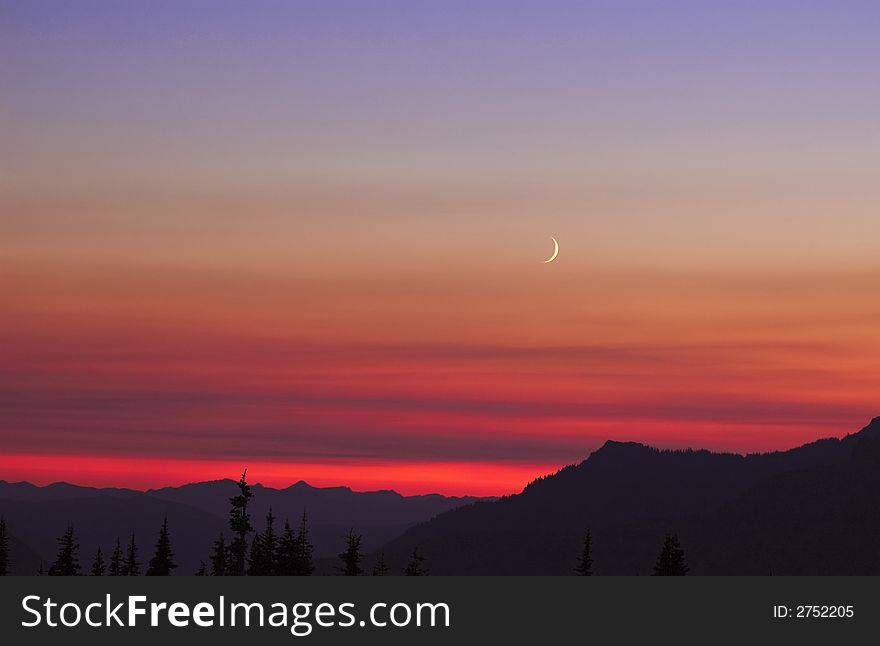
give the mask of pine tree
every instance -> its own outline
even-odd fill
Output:
[[[297,538],[291,527],[288,519],[285,519],[285,524],[279,542],[279,574],[283,576],[293,576],[297,566],[297,555],[298,551]]]
[[[81,569],[78,558],[79,544],[75,537],[73,525],[69,525],[66,531],[58,540],[59,546],[59,550],[55,561],[48,571],[49,576],[75,576],[80,574]]]
[[[314,549],[309,537],[309,533],[307,525],[307,513],[304,509],[299,529],[296,538],[296,556],[294,572],[294,576],[309,576],[314,572],[313,553]]]
[[[278,543],[278,570],[281,575],[288,576],[310,576],[314,571],[313,552],[314,548],[309,538],[307,514],[304,510],[301,520],[300,526],[297,532],[293,531],[288,520],[285,520],[285,526]]]
[[[138,560],[138,552],[135,539],[135,534],[132,533],[128,547],[125,560],[122,567],[122,576],[140,576],[140,564]]]
[[[106,569],[101,548],[99,546],[94,558],[91,568],[91,576],[104,576]]]
[[[40,566],[37,573],[37,576],[43,576],[45,575],[44,564],[43,560],[40,561]]]
[[[388,576],[389,570],[385,560],[384,552],[380,552],[377,559],[376,563],[372,571],[372,576]]]
[[[247,509],[248,503],[253,496],[249,485],[246,481],[247,469],[245,469],[238,483],[239,492],[237,496],[230,498],[231,507],[230,511],[229,524],[233,534],[233,539],[228,548],[227,570],[225,574],[235,576],[243,576],[245,573],[248,544],[248,535],[254,531]]]
[[[591,533],[588,529],[584,538],[582,554],[579,558],[575,571],[577,576],[593,576],[592,567],[593,561],[592,556]]]
[[[171,549],[167,518],[166,516],[160,530],[154,556],[150,561],[146,574],[148,576],[169,576],[172,570],[178,567],[174,561],[172,549]]]
[[[359,576],[364,573],[360,565],[362,557],[360,550],[361,541],[362,539],[361,535],[355,535],[352,528],[347,537],[347,545],[346,550],[338,555],[342,563],[342,567],[337,567],[337,571],[342,575],[347,576]]]
[[[419,554],[418,547],[415,547],[411,553],[410,557],[410,561],[404,571],[404,576],[425,576],[428,574],[428,570],[423,566],[425,558]]]
[[[118,537],[117,540],[116,545],[112,554],[109,569],[109,576],[122,576],[124,570],[123,557],[123,553],[120,540]]]
[[[10,570],[9,541],[5,519],[3,516],[0,516],[0,576],[7,576]]]
[[[682,576],[686,575],[689,569],[685,562],[684,553],[676,534],[668,534],[665,538],[663,548],[657,559],[652,576]]]
[[[213,545],[213,552],[210,558],[212,568],[211,572],[212,576],[225,576],[227,573],[228,549],[225,540],[224,535],[221,533]]]
[[[275,517],[270,509],[266,517],[266,529],[254,537],[251,549],[248,570],[248,575],[255,576],[266,576],[277,575],[279,570],[278,538],[274,530]]]
[[[204,560],[200,560],[200,564],[199,567],[195,573],[195,576],[207,576],[207,568],[206,564]]]

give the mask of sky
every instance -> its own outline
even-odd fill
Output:
[[[480,495],[511,494],[535,477],[583,459],[608,439],[741,452],[773,450],[856,431],[880,412],[880,261],[876,250],[880,234],[880,6],[873,2],[430,2],[345,1],[151,2],[0,0],[0,479],[144,487],[237,476],[246,465],[253,480],[282,487],[303,478],[314,485]],[[548,265],[553,236],[560,256]]]

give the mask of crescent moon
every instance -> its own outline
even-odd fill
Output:
[[[559,245],[557,240],[553,237],[550,237],[554,244],[554,251],[550,258],[544,261],[544,265],[545,264],[553,262],[556,258],[559,252]]]

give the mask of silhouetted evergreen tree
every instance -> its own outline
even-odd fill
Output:
[[[378,556],[377,560],[372,571],[372,576],[385,576],[389,574],[389,569],[386,563],[385,559],[384,552],[380,552]]]
[[[9,542],[6,523],[4,517],[0,515],[0,576],[5,576],[9,574],[10,569]]]
[[[80,574],[81,568],[78,559],[79,544],[75,537],[73,525],[69,525],[66,531],[58,540],[59,546],[59,550],[55,561],[47,573],[51,576],[75,576]]]
[[[207,576],[207,568],[206,564],[204,560],[201,560],[200,563],[199,567],[195,573],[195,576]]]
[[[593,576],[592,567],[593,561],[592,557],[591,534],[590,530],[587,530],[584,539],[582,553],[578,560],[578,563],[575,570],[577,576]]]
[[[140,576],[140,564],[138,560],[138,552],[135,539],[135,534],[132,533],[128,547],[125,560],[123,564],[122,571],[122,576]]]
[[[419,554],[418,547],[415,547],[411,553],[410,557],[410,561],[404,570],[404,576],[425,576],[428,574],[428,570],[423,566],[425,558]]]
[[[289,521],[285,520],[285,526],[279,541],[279,562],[278,569],[280,574],[287,576],[309,576],[314,572],[313,553],[313,546],[310,540],[307,522],[307,514],[304,510],[298,531],[295,533],[290,526]]]
[[[307,513],[304,509],[301,519],[301,523],[296,536],[296,556],[294,570],[294,576],[309,576],[314,572],[313,553],[314,549],[309,537],[309,533],[307,523]]]
[[[266,527],[264,531],[255,535],[251,546],[248,569],[248,575],[255,576],[270,576],[279,574],[278,538],[274,529],[275,517],[270,509],[266,517]]]
[[[116,545],[112,554],[109,569],[109,576],[122,576],[124,571],[123,554],[120,540],[117,538]]]
[[[244,576],[246,568],[248,541],[248,535],[254,531],[247,509],[248,503],[253,496],[246,481],[247,469],[245,469],[237,485],[239,489],[239,494],[229,499],[231,506],[229,524],[233,534],[233,539],[228,548],[227,569],[226,574],[234,576]]]
[[[94,558],[91,568],[91,576],[103,576],[106,570],[106,566],[104,562],[103,557],[102,551],[99,546]]]
[[[279,541],[279,574],[283,576],[293,576],[296,568],[297,554],[297,537],[291,527],[287,518]]]
[[[362,537],[354,534],[353,529],[351,529],[347,537],[347,548],[338,556],[342,562],[342,567],[337,567],[337,571],[342,575],[347,576],[359,576],[364,573],[360,565],[362,558],[360,548]]]
[[[655,564],[652,576],[685,576],[689,570],[684,559],[684,552],[679,542],[677,535],[669,534],[665,537],[663,548]]]
[[[224,535],[221,533],[213,545],[213,551],[210,560],[212,565],[211,576],[224,576],[227,574],[228,552],[228,548],[225,541]]]
[[[44,576],[45,572],[44,567],[44,563],[42,559],[40,562],[40,566],[37,573],[37,576]]]
[[[157,542],[154,557],[150,560],[146,575],[149,576],[169,576],[172,570],[178,567],[174,561],[172,549],[171,549],[167,518],[165,516],[159,535]]]

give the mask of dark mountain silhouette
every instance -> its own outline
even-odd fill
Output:
[[[536,480],[518,494],[499,499],[447,498],[440,496],[402,496],[392,491],[359,493],[343,487],[321,489],[300,482],[282,490],[253,485],[254,498],[248,508],[258,526],[270,507],[281,525],[287,516],[294,526],[306,508],[319,574],[335,573],[349,533],[364,536],[362,570],[372,572],[380,552],[388,572],[400,573],[417,553],[422,567],[431,574],[572,574],[584,547],[584,533],[590,529],[592,569],[595,574],[651,574],[667,536],[678,536],[691,574],[878,574],[880,570],[880,417],[860,431],[840,439],[824,439],[786,451],[742,456],[690,450],[660,450],[637,443],[608,442],[582,462]],[[119,535],[125,544],[133,530],[140,549],[148,551],[167,516],[178,574],[194,573],[221,531],[231,540],[227,519],[230,498],[238,491],[234,480],[221,480],[143,492],[124,489],[96,489],[60,483],[46,487],[0,481],[0,512],[8,522],[14,573],[33,573],[41,561],[51,563],[60,534],[73,522],[83,558],[89,558],[99,546],[109,555]]]
[[[477,500],[473,497],[445,497],[437,494],[405,496],[391,490],[356,492],[347,487],[314,488],[302,480],[281,490],[256,484],[251,487],[254,497],[250,510],[255,517],[262,518],[271,506],[276,517],[298,519],[304,508],[308,510],[310,522],[315,525],[341,524],[350,528],[350,524],[405,525],[428,519],[438,514]],[[148,496],[194,506],[224,517],[228,511],[228,498],[237,493],[236,481],[226,479],[215,481],[198,483],[147,491]]]
[[[296,526],[304,509],[308,512],[309,526],[317,558],[334,556],[344,549],[348,532],[353,528],[364,537],[363,549],[372,551],[417,523],[430,519],[438,514],[475,501],[474,497],[445,497],[437,494],[405,496],[390,490],[367,492],[356,492],[347,487],[318,488],[301,481],[283,489],[277,489],[255,484],[252,488],[254,497],[249,506],[252,518],[262,520],[270,509],[282,526],[286,517]],[[208,511],[222,518],[227,517],[229,498],[237,493],[236,481],[225,479],[148,491],[147,495],[188,505]]]
[[[682,541],[690,541],[689,560],[702,570],[722,574],[765,574],[772,568],[773,573],[793,575],[880,575],[880,433],[859,438],[847,463],[815,466],[784,473],[757,484],[735,500],[710,513],[689,520],[683,527]]]
[[[407,555],[418,545],[434,574],[570,574],[580,551],[584,530],[592,529],[594,568],[597,574],[649,574],[666,532],[677,532],[686,550],[692,574],[762,574],[772,570],[780,574],[877,573],[880,544],[880,461],[873,460],[872,442],[880,441],[880,417],[863,430],[842,439],[824,439],[787,451],[743,456],[702,451],[663,451],[635,443],[608,442],[585,461],[533,482],[519,494],[491,502],[478,502],[443,514],[408,531],[381,548],[391,567],[406,562]]]
[[[142,549],[151,549],[164,516],[167,512],[179,574],[193,573],[208,555],[213,542],[222,530],[230,539],[227,521],[229,498],[238,493],[234,480],[219,480],[141,492],[129,489],[81,487],[65,483],[55,483],[44,487],[0,481],[0,513],[7,518],[11,534],[24,544],[10,548],[13,553],[28,553],[28,559],[14,559],[15,573],[35,573],[41,559],[49,563],[55,554],[58,537],[70,521],[74,524],[82,553],[90,558],[99,546],[109,555],[118,534],[125,541],[133,530]],[[474,502],[475,498],[451,498],[438,495],[403,496],[393,491],[355,492],[346,487],[318,488],[301,481],[283,490],[253,485],[255,497],[249,508],[252,518],[261,520],[271,506],[281,525],[287,516],[296,527],[304,509],[308,510],[310,534],[317,556],[331,557],[343,549],[346,535],[351,528],[364,535],[364,548],[372,551],[417,523],[460,505]]]
[[[46,501],[63,500],[101,496],[107,496],[121,498],[127,498],[140,495],[144,492],[121,488],[97,488],[74,485],[64,482],[58,482],[43,486],[37,486],[27,482],[8,482],[0,479],[0,499],[4,499],[24,501]]]
[[[107,555],[111,552],[118,536],[124,545],[134,531],[137,542],[145,554],[151,550],[166,514],[172,532],[175,556],[186,573],[194,571],[209,549],[211,539],[226,528],[225,520],[193,507],[140,495],[122,499],[110,496],[41,501],[22,501],[0,500],[0,508],[12,533],[47,564],[51,563],[57,548],[57,540],[69,523],[73,524],[80,547],[80,555],[88,564],[99,546]],[[13,559],[18,560],[18,550],[11,549]]]

